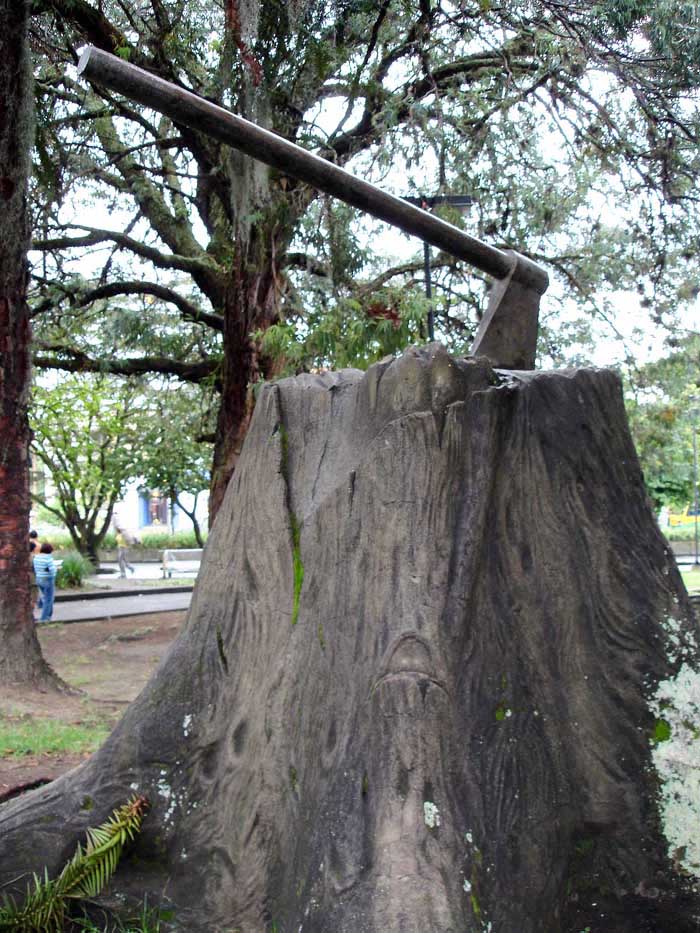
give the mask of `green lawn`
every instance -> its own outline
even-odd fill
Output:
[[[700,568],[681,569],[681,575],[684,581],[685,585],[689,592],[695,592],[700,591]]]
[[[81,753],[95,750],[106,739],[110,728],[104,723],[89,722],[77,724],[69,724],[48,720],[36,719],[32,717],[8,718],[0,716],[0,757],[18,757],[31,754]]]

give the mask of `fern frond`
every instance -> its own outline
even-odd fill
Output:
[[[24,901],[19,908],[11,897],[5,897],[0,908],[0,931],[12,931],[16,933],[59,933],[63,929],[67,904],[70,899],[93,898],[104,888],[115,871],[125,843],[133,839],[139,831],[148,804],[144,797],[133,797],[128,803],[115,810],[108,820],[99,827],[88,829],[85,849],[79,844],[73,857],[56,879],[50,880],[45,868],[43,881],[35,874]]]

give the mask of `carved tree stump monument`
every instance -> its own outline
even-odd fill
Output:
[[[263,389],[237,472],[209,539],[187,622],[158,671],[98,753],[71,773],[0,807],[0,883],[22,890],[18,877],[29,871],[58,871],[83,833],[136,791],[153,804],[141,835],[118,870],[112,889],[131,898],[172,905],[175,930],[304,933],[611,931],[697,931],[700,908],[693,875],[700,861],[699,781],[693,749],[699,726],[696,629],[674,561],[653,519],[626,422],[618,379],[610,371],[514,372],[493,369],[486,359],[455,359],[433,344],[369,369],[286,379]]]

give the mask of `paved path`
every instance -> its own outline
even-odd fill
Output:
[[[133,594],[117,595],[111,594],[102,598],[59,600],[54,603],[53,622],[76,622],[150,613],[157,613],[188,609],[191,599],[191,591],[187,592],[145,592]]]

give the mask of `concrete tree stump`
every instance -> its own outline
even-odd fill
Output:
[[[59,869],[88,825],[95,825],[134,791],[153,803],[141,836],[119,867],[112,889],[130,898],[172,905],[174,930],[306,933],[610,931],[697,931],[700,906],[691,871],[700,860],[697,771],[693,744],[698,714],[696,627],[672,556],[654,521],[625,419],[619,380],[610,371],[518,372],[495,371],[485,359],[455,360],[436,344],[369,369],[286,379],[263,389],[236,474],[207,544],[187,624],[156,673],[98,754],[59,780],[0,807],[0,884],[30,870]]]

